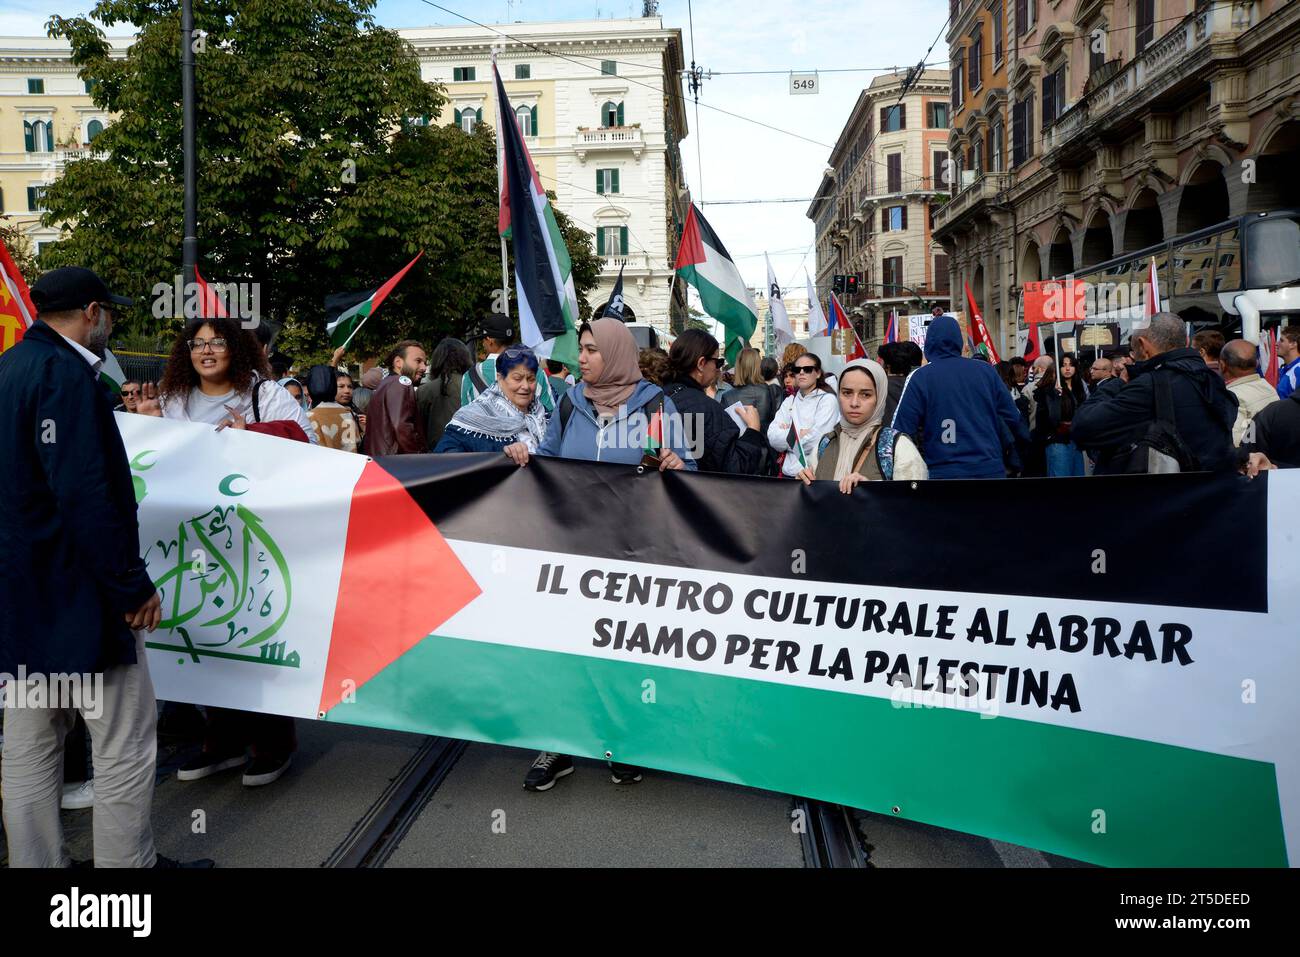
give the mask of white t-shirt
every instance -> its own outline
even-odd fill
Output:
[[[163,403],[162,410],[165,418],[205,423],[215,427],[228,417],[227,405],[231,406],[249,422],[254,422],[251,388],[247,393],[230,392],[219,396],[211,396],[195,388],[187,397],[172,396]],[[270,380],[260,380],[258,408],[261,422],[287,419],[298,423],[312,444],[318,444],[316,433],[300,404],[284,387]]]

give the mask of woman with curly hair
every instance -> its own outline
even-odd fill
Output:
[[[258,431],[315,442],[315,434],[300,403],[282,386],[271,379],[266,357],[255,337],[232,318],[197,318],[189,320],[173,345],[160,387],[159,402],[142,411],[172,419],[208,423],[220,430],[226,428],[246,429],[249,423],[259,424]],[[289,423],[297,424],[303,435],[297,436]]]

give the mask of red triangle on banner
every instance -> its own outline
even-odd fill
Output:
[[[342,569],[319,710],[322,715],[338,704],[349,690],[359,688],[480,595],[482,591],[433,523],[396,478],[372,461],[367,463],[353,493]]]

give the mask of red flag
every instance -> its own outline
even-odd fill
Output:
[[[846,362],[867,357],[866,350],[833,291],[830,296],[830,315],[828,319],[829,334],[835,337],[832,346],[832,352],[844,355]],[[852,344],[848,341],[852,335]]]
[[[968,283],[964,283],[967,302],[970,318],[970,326],[975,339],[984,345],[991,357],[993,363],[998,363],[1000,359],[991,337],[988,332],[976,305]]]
[[[34,321],[36,314],[26,283],[4,244],[0,241],[0,353],[17,344]]]
[[[1041,343],[1038,323],[1031,323],[1028,327],[1029,333],[1025,351],[1024,358],[1027,363],[1033,363],[1041,354]]]
[[[199,288],[199,298],[200,318],[225,318],[227,314],[218,294],[210,288],[199,272],[196,264],[195,271],[196,282]]]

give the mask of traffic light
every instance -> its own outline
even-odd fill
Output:
[[[856,294],[858,287],[858,278],[857,274],[848,274],[845,278],[845,291],[849,294]]]
[[[846,276],[842,274],[835,274],[833,277],[833,291],[837,294],[842,294],[845,292]]]

